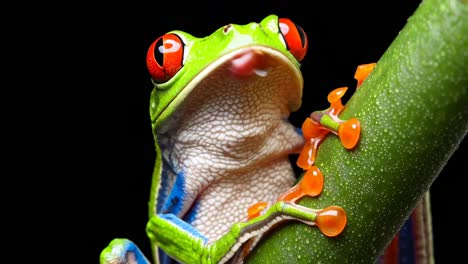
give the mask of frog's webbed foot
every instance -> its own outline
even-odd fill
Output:
[[[341,120],[338,116],[344,108],[341,99],[347,90],[347,87],[341,87],[330,92],[327,98],[331,106],[325,110],[319,111],[314,111],[304,122],[302,126],[302,130],[305,141],[306,142],[296,162],[299,167],[305,170],[310,169],[315,162],[315,159],[318,148],[321,143],[330,132],[334,134],[338,135],[343,146],[347,149],[351,149],[355,147],[360,137],[360,121],[356,118],[352,118],[348,120]]]
[[[355,147],[360,137],[360,121],[356,118],[352,118],[348,120],[341,120],[338,116],[344,108],[341,100],[348,88],[346,87],[342,87],[336,89],[329,93],[327,99],[331,106],[327,110],[313,112],[304,122],[302,126],[302,132],[306,142],[304,147],[301,152],[297,161],[297,165],[305,170],[307,170],[314,164],[318,147],[328,134],[331,132],[338,135],[343,146],[347,149],[351,149]],[[377,63],[369,63],[367,64],[362,64],[357,67],[354,77],[357,81],[357,87],[358,89],[375,67]]]
[[[127,239],[115,239],[101,252],[100,259],[100,263],[103,264],[150,264],[150,263],[136,245],[131,241]]]

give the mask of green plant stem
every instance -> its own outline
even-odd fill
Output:
[[[361,138],[357,147],[351,151],[343,149],[337,136],[330,134],[319,149],[316,165],[322,170],[325,183],[323,193],[317,198],[302,199],[301,203],[312,208],[324,208],[331,205],[339,205],[347,211],[348,223],[343,233],[336,238],[327,238],[316,228],[295,222],[282,225],[266,236],[247,259],[248,263],[373,263],[383,251],[428,189],[468,131],[468,6],[464,0],[425,0],[419,7],[382,57],[368,78],[349,100],[340,119],[358,118],[361,123]]]

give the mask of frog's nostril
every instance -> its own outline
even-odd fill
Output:
[[[232,28],[232,24],[228,24],[223,28],[223,32],[226,33],[228,33],[231,29]]]

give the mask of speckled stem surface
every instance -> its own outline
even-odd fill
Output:
[[[336,136],[330,134],[325,142],[319,148],[316,165],[322,170],[324,177],[324,189],[320,197],[301,200],[301,204],[317,209],[335,205],[343,207],[348,214],[348,223],[343,233],[337,238],[326,238],[317,228],[294,222],[283,225],[267,235],[247,259],[246,263],[373,263],[382,252],[435,179],[468,131],[468,3],[458,0],[425,0],[419,7],[379,61],[373,72],[348,102],[340,119],[346,119],[355,116],[362,122],[361,138],[357,147],[351,151],[344,149]]]

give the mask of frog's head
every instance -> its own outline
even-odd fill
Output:
[[[289,19],[279,18],[275,15],[270,15],[258,23],[252,23],[245,25],[230,24],[220,28],[208,37],[202,38],[197,38],[181,31],[171,31],[155,40],[150,47],[147,54],[147,66],[155,87],[151,95],[150,111],[153,129],[159,128],[196,87],[205,86],[212,82],[223,82],[222,89],[227,89],[239,81],[251,83],[261,79],[262,85],[275,85],[279,78],[283,80],[287,77],[287,86],[289,111],[295,111],[300,107],[301,101],[303,80],[299,67],[307,49],[307,39],[303,30]],[[271,71],[280,71],[282,74],[272,74]]]

